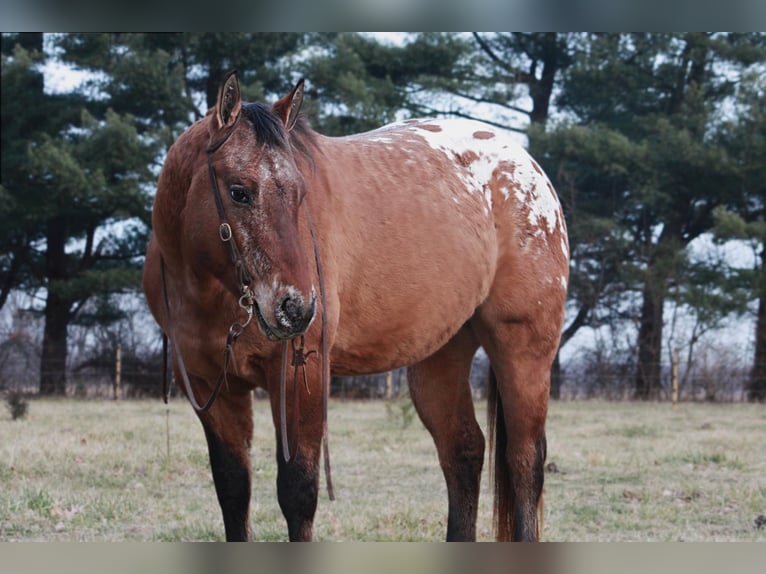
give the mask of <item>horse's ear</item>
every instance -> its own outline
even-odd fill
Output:
[[[221,86],[218,94],[215,111],[215,115],[216,127],[220,130],[224,130],[233,126],[236,122],[240,114],[242,105],[240,89],[236,69],[228,73]]]
[[[291,131],[294,127],[297,121],[299,112],[303,101],[304,83],[304,79],[301,78],[291,92],[276,102],[273,106],[273,111],[282,121],[287,131]]]

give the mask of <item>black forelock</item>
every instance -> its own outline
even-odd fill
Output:
[[[291,147],[294,151],[306,158],[313,167],[314,161],[311,149],[314,145],[314,135],[303,113],[299,114],[298,119],[292,131],[288,134],[281,120],[273,111],[271,107],[260,102],[251,103],[243,103],[242,112],[245,118],[249,120],[255,132],[257,141],[261,144],[286,150]]]
[[[252,124],[258,142],[265,145],[283,148],[287,148],[287,135],[281,121],[274,113],[269,106],[259,102],[252,103],[244,103],[242,107],[242,113]]]

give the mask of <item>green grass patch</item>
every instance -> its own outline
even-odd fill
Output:
[[[717,467],[737,471],[744,471],[748,466],[736,457],[730,458],[725,454],[721,452],[697,452],[689,452],[671,455],[663,459],[663,463],[692,465],[694,467]]]
[[[632,425],[623,428],[619,431],[621,435],[627,438],[653,438],[659,436],[660,432],[656,429],[645,425]]]
[[[50,515],[51,508],[53,507],[53,500],[50,494],[44,490],[39,490],[28,493],[26,497],[26,507],[36,512],[40,515],[46,517]]]

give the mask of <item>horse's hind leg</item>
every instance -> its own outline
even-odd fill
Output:
[[[546,451],[545,427],[550,379],[550,368],[558,340],[557,331],[551,327],[549,336],[541,329],[541,325],[523,321],[515,322],[499,322],[489,327],[481,319],[475,325],[481,341],[488,354],[493,372],[491,384],[496,384],[497,396],[497,419],[495,425],[495,527],[497,540],[532,541],[539,539],[538,506],[541,502]],[[554,321],[546,321],[544,326],[559,325]],[[490,419],[495,415],[491,410]]]
[[[479,345],[470,327],[466,325],[442,348],[433,355],[408,369],[408,381],[411,398],[422,421],[433,437],[447,485],[449,503],[447,541],[475,541],[475,534],[481,472],[484,454],[484,437],[475,417],[472,397],[468,380],[473,356]]]
[[[250,391],[237,392],[225,391],[220,394],[207,412],[197,413],[206,434],[211,467],[216,491],[222,512],[227,541],[245,541],[250,540],[249,507],[251,492],[251,477],[250,450],[253,428],[252,395]]]

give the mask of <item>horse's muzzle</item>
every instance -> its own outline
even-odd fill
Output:
[[[274,322],[268,321],[257,307],[255,313],[259,326],[264,334],[272,341],[291,339],[304,334],[308,329],[316,316],[316,303],[317,299],[315,290],[312,288],[310,301],[307,305],[305,299],[299,292],[291,290],[276,302],[273,312]]]

